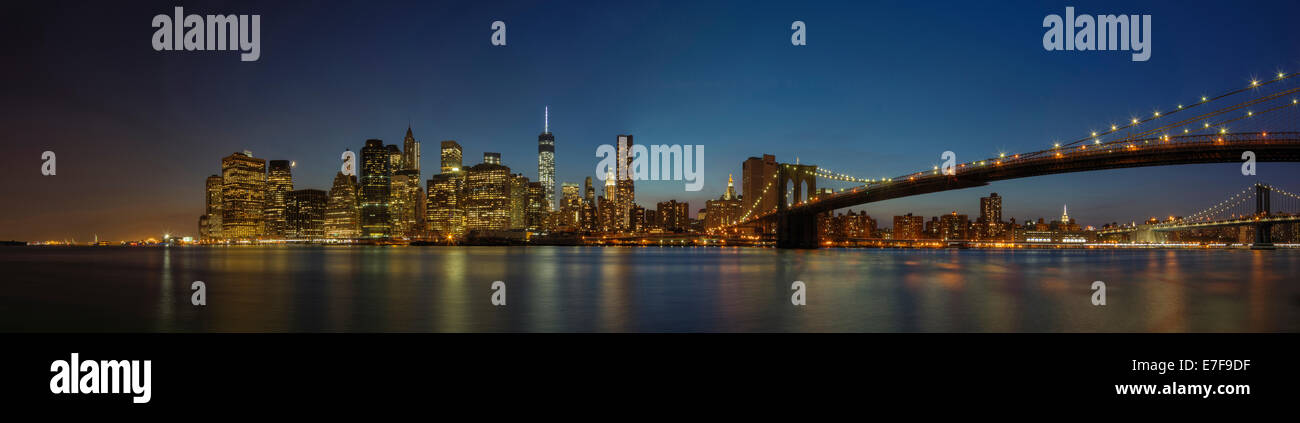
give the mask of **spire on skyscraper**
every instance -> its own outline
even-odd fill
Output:
[[[544,109],[544,133],[549,133],[549,106],[545,106]]]
[[[729,173],[727,190],[724,196],[723,200],[731,200],[735,198],[734,183],[733,175]]]

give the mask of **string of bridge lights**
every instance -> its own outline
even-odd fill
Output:
[[[1237,94],[1256,89],[1300,75],[1300,72],[1288,73],[1279,71],[1274,79],[1262,82],[1253,78],[1247,87],[1233,90],[1211,97],[1202,95],[1199,101],[1187,105],[1177,104],[1174,109],[1166,113],[1162,113],[1158,110],[1154,111],[1152,116],[1144,119],[1132,118],[1129,124],[1122,126],[1112,123],[1110,126],[1111,130],[1102,132],[1092,131],[1089,137],[1082,138],[1064,145],[1069,146],[1093,139],[1095,144],[1099,144],[1098,138],[1113,134],[1158,119],[1211,102]],[[1059,142],[1053,144],[1055,149],[1062,146]],[[1132,136],[1125,139],[1132,139]]]
[[[1250,198],[1254,197],[1254,191],[1255,185],[1252,185],[1231,197],[1209,208],[1193,214],[1184,219],[1188,221],[1211,221],[1211,217],[1216,213],[1223,211],[1241,204]]]
[[[777,175],[773,174],[771,180],[767,183],[748,210],[743,214],[741,218],[737,220],[737,224],[741,223],[746,222],[749,217],[753,212],[761,201],[761,199],[765,197],[766,192],[770,189],[773,183],[776,179]]]
[[[1226,134],[1228,123],[1264,114],[1284,108],[1294,106],[1299,103],[1296,98],[1292,98],[1290,103],[1268,109],[1258,114],[1248,108],[1245,113],[1239,117],[1214,123],[1207,122],[1211,118],[1227,114],[1233,111],[1243,109],[1256,104],[1269,102],[1293,94],[1300,93],[1300,87],[1291,89],[1211,112],[1189,119],[1171,124],[1154,128],[1137,134],[1133,134],[1119,141],[1121,143],[1155,134],[1161,132],[1166,132],[1157,138],[1166,141],[1170,140],[1167,130],[1183,125],[1183,134],[1190,134],[1192,131],[1184,125],[1200,121],[1204,127],[1196,130],[1197,133],[1212,128],[1219,128],[1219,134]],[[1093,143],[1101,143],[1099,139]]]
[[[1161,132],[1171,128],[1195,122],[1202,122],[1204,127],[1196,129],[1195,134],[1217,128],[1219,134],[1227,134],[1227,124],[1286,108],[1300,106],[1300,99],[1292,98],[1290,103],[1268,109],[1258,113],[1248,109],[1243,116],[1214,123],[1204,122],[1210,118],[1259,103],[1271,101],[1292,94],[1300,93],[1300,88],[1295,88],[1216,111],[1211,112],[1172,124],[1159,127],[1136,134],[1131,134],[1119,140],[1103,142],[1101,138],[1126,130],[1187,110],[1234,95],[1300,76],[1300,72],[1288,73],[1278,71],[1276,78],[1266,81],[1253,79],[1247,87],[1233,90],[1213,96],[1201,96],[1200,101],[1185,105],[1179,104],[1166,114],[1156,110],[1149,118],[1132,118],[1129,124],[1124,125],[1110,124],[1110,131],[1092,131],[1089,136],[1064,144],[1056,142],[1050,150],[1025,154],[1030,157],[1055,151],[1054,157],[1063,157],[1061,147],[1070,147],[1092,139],[1094,145],[1104,145],[1108,150],[1119,144],[1127,148],[1138,148],[1135,142],[1144,136]],[[830,180],[868,184],[883,182],[892,182],[893,178],[863,178],[818,167],[815,176]],[[959,164],[958,167],[973,166],[985,166],[989,160],[999,164],[1006,159],[1006,153],[1000,153],[999,157]],[[1163,141],[1170,141],[1170,135],[1166,133],[1154,138]],[[902,177],[914,177],[928,173],[923,171],[909,174]],[[1184,127],[1183,134],[1188,135],[1194,134],[1192,129]],[[939,175],[938,166],[934,166],[930,174]],[[1145,145],[1150,143],[1150,139],[1142,141]],[[1021,155],[1017,154],[1013,157],[1018,160]],[[1079,150],[1085,150],[1086,146],[1080,146]]]
[[[1276,192],[1295,199],[1300,200],[1300,195],[1298,195],[1270,185],[1264,185],[1270,189],[1270,191]]]

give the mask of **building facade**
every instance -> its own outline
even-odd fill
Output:
[[[287,223],[286,238],[294,240],[320,240],[325,238],[324,223],[329,201],[327,192],[319,189],[303,189],[290,192],[286,197],[286,219]]]
[[[390,206],[392,158],[389,149],[385,147],[381,139],[369,139],[361,151],[361,162],[360,205],[359,209],[360,217],[361,237],[372,239],[388,238],[392,235]],[[400,152],[397,157],[400,161]]]
[[[328,197],[328,203],[323,225],[324,237],[331,239],[354,239],[360,237],[358,185],[355,176],[346,175],[341,172],[337,172]]]
[[[222,161],[222,239],[238,241],[249,241],[259,239],[264,234],[266,183],[266,160],[252,157],[250,152],[241,152],[225,157]]]

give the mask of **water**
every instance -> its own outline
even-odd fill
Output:
[[[1300,326],[1300,250],[1257,251],[1237,250],[928,250],[828,249],[805,251],[739,248],[497,247],[308,247],[156,248],[0,248],[0,332],[470,332],[493,331],[522,332],[750,332],[755,331],[874,332],[1295,332]],[[807,306],[791,305],[791,283],[797,279],[807,284]],[[190,305],[192,281],[207,283],[207,307]],[[1092,281],[1107,283],[1107,306],[1091,306]],[[491,283],[505,281],[507,306],[491,305]]]

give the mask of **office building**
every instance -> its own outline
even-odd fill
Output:
[[[544,131],[538,137],[538,181],[543,188],[545,199],[544,203],[545,211],[549,212],[556,209],[555,190],[555,139],[553,135],[549,130],[549,107],[545,108]]]
[[[391,178],[392,160],[389,148],[385,147],[381,139],[369,139],[361,151],[360,218],[362,238],[381,239],[390,237],[392,233],[390,208],[391,194]]]
[[[346,175],[341,172],[337,172],[329,194],[323,229],[325,238],[334,239],[354,239],[360,237],[358,184],[355,176]]]
[[[250,152],[245,151],[225,157],[222,161],[222,237],[229,240],[240,241],[256,240],[263,234],[266,190],[266,160],[252,157]]]

